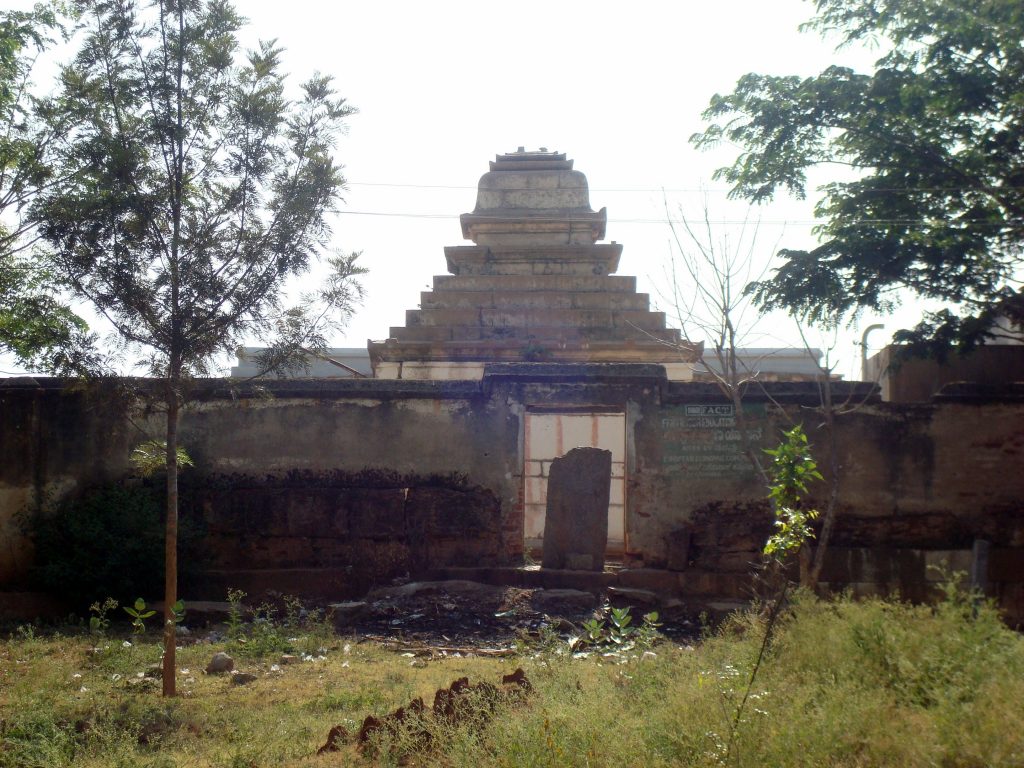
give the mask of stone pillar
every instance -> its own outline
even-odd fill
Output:
[[[610,490],[612,456],[611,451],[590,447],[572,449],[564,456],[553,460],[549,472],[546,515],[544,529],[542,564],[543,568],[603,571],[608,533],[608,510]]]

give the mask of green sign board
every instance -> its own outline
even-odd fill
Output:
[[[660,422],[663,444],[662,465],[698,479],[717,479],[749,476],[753,471],[748,459],[743,453],[744,440],[733,405],[693,403],[665,410]],[[743,405],[749,438],[760,448],[765,426],[765,406],[761,403]]]

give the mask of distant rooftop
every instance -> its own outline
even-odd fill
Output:
[[[351,369],[364,376],[372,376],[372,372],[368,352],[366,348],[328,348],[323,358],[312,358],[306,371],[274,376],[276,378],[351,378],[355,376]],[[266,347],[242,347],[237,351],[238,365],[231,367],[230,377],[234,378],[249,378],[257,375],[261,372],[257,362],[258,356],[266,351]]]

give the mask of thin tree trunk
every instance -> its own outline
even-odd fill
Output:
[[[174,619],[174,606],[177,601],[178,480],[177,449],[177,437],[179,417],[179,406],[177,389],[172,380],[169,384],[170,391],[167,403],[166,458],[167,483],[165,545],[164,647],[164,654],[162,672],[163,696],[176,696],[176,627]]]
[[[798,551],[799,582],[802,588],[813,588],[814,580],[812,577],[812,561],[810,549],[807,543],[803,543]]]
[[[185,95],[183,88],[184,58],[186,45],[184,4],[178,3],[173,9],[178,21],[178,40],[176,64],[175,113],[175,130],[172,144],[173,158],[171,202],[171,250],[169,257],[171,303],[171,338],[169,343],[167,417],[167,490],[164,630],[163,696],[176,696],[175,661],[176,626],[173,612],[177,597],[178,479],[177,450],[177,435],[179,416],[179,400],[182,369],[181,352],[183,345],[181,334],[179,252],[181,240],[181,224],[184,181],[184,128],[182,103]]]

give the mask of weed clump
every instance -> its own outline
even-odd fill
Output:
[[[242,590],[232,589],[228,593],[229,610],[226,633],[229,649],[232,654],[251,659],[257,659],[284,653],[300,653],[307,657],[322,655],[334,637],[334,630],[328,613],[319,608],[309,608],[297,597],[283,594],[277,601],[266,601],[251,609],[242,604],[247,595]]]

